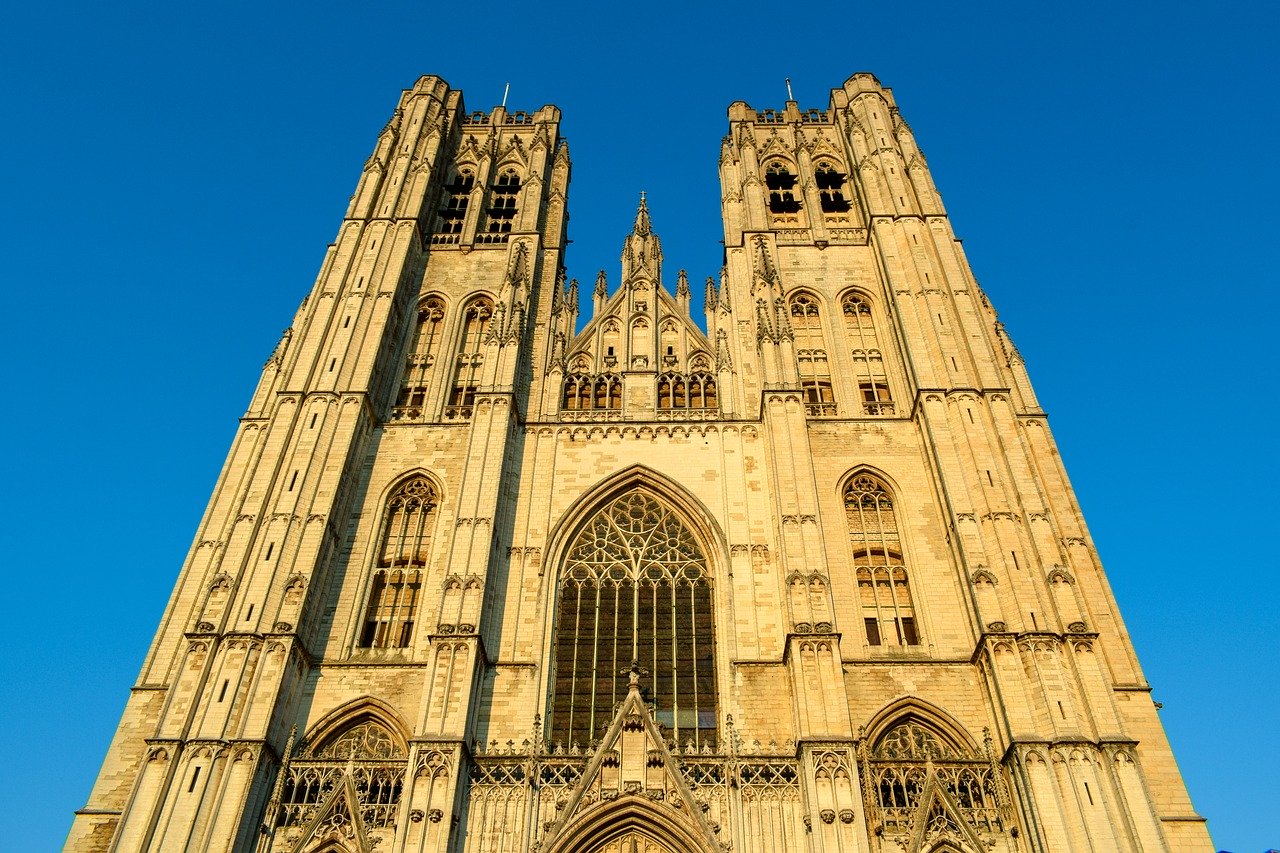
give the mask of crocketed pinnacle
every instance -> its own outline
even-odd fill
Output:
[[[647,236],[651,233],[651,223],[644,192],[642,191],[640,195],[640,200],[636,216],[633,232],[635,235]]]

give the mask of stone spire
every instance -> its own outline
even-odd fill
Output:
[[[653,233],[646,199],[642,192],[632,232],[625,238],[622,254],[622,286],[627,286],[637,279],[644,278],[656,286],[660,283],[662,254],[660,239]]]
[[[652,233],[651,223],[644,191],[642,191],[633,229],[634,234],[642,236],[648,236]]]

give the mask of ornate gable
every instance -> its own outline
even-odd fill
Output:
[[[498,169],[515,166],[522,170],[528,167],[528,157],[518,136],[512,136],[509,142],[498,159]]]
[[[643,815],[644,823],[659,836],[683,837],[685,849],[693,842],[708,852],[728,849],[721,839],[721,827],[711,825],[688,786],[641,696],[638,665],[632,665],[628,694],[555,820],[548,826],[539,849],[549,852],[578,847],[592,838],[597,827],[614,825],[627,820],[627,815]]]
[[[686,370],[698,354],[712,354],[715,350],[702,331],[661,285],[640,281],[620,288],[609,297],[603,308],[570,343],[569,357],[582,353],[594,353],[593,368],[596,372],[638,370]],[[615,327],[619,332],[612,363],[603,362],[609,355],[601,333]],[[668,341],[673,335],[679,343],[662,344],[664,329]],[[668,356],[665,346],[673,346],[673,352]]]

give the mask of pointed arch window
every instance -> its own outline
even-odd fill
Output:
[[[444,187],[444,197],[438,213],[439,224],[431,239],[434,244],[450,244],[459,242],[465,221],[470,199],[470,194],[474,188],[475,178],[471,169],[460,169],[455,179]]]
[[[870,298],[858,292],[850,292],[842,299],[842,312],[847,340],[850,346],[863,414],[871,415],[893,415],[895,411],[885,367],[883,354],[873,317]]]
[[[949,829],[957,835],[962,823],[980,839],[1003,831],[1004,817],[1001,801],[1004,791],[990,758],[977,756],[967,747],[945,736],[930,724],[909,714],[883,732],[869,750],[868,810],[879,816],[879,822],[890,837],[915,834],[917,820],[932,825],[949,824]],[[948,803],[938,796],[946,791]]]
[[[380,722],[364,716],[354,721],[336,735],[322,740],[312,747],[305,747],[288,763],[281,786],[278,805],[272,804],[275,814],[267,823],[277,828],[293,827],[297,833],[319,821],[314,831],[318,835],[355,824],[355,812],[366,831],[394,828],[407,767],[407,752],[403,743]],[[349,776],[352,784],[348,789],[346,781]]]
[[[637,489],[611,501],[588,520],[569,546],[559,581],[555,669],[550,732],[553,742],[584,745],[602,736],[628,689],[627,671],[634,660],[648,673],[642,677],[659,722],[677,743],[709,744],[715,742],[717,694],[714,670],[713,603],[711,579],[705,555],[686,525],[671,507],[647,491]]]
[[[768,193],[768,206],[775,219],[786,221],[795,221],[795,215],[801,208],[800,202],[796,197],[796,176],[788,169],[787,165],[779,161],[774,161],[766,167],[765,182]]]
[[[868,644],[873,646],[888,645],[913,646],[921,644],[906,568],[902,562],[899,532],[892,496],[884,484],[868,474],[858,474],[851,479],[844,490],[844,500],[860,607]]]
[[[565,377],[562,410],[567,412],[593,410],[603,411],[608,410],[616,411],[621,409],[622,397],[622,381],[619,375],[611,373],[597,374],[576,373]]]
[[[448,420],[465,420],[471,417],[484,358],[483,348],[489,336],[489,329],[493,311],[492,302],[483,297],[469,303],[463,313],[463,328],[457,357],[454,381],[445,415]]]
[[[839,413],[834,399],[833,386],[825,345],[821,312],[818,299],[810,293],[800,292],[791,296],[789,303],[790,323],[794,334],[799,376],[807,412],[812,416],[832,416]]]
[[[487,218],[487,232],[482,242],[506,242],[512,230],[518,207],[518,195],[521,188],[521,180],[517,172],[511,168],[505,168],[498,176],[490,188],[489,205],[486,210]]]
[[[403,648],[410,644],[421,598],[422,572],[428,564],[438,498],[435,488],[427,478],[419,476],[406,481],[393,492],[385,508],[375,566],[369,592],[368,602],[358,644],[362,648]]]
[[[658,410],[696,409],[700,410],[715,409],[718,405],[715,378],[709,372],[695,372],[690,374],[670,373],[660,375],[657,380]]]
[[[400,391],[391,417],[396,420],[422,420],[426,413],[425,407],[430,388],[430,381],[437,358],[444,326],[445,309],[444,302],[438,297],[428,297],[420,306],[410,353],[407,357]]]
[[[592,384],[590,378],[584,375],[568,375],[564,382],[564,393],[562,403],[562,411],[578,411],[591,408],[592,396]]]
[[[847,213],[850,209],[850,203],[844,198],[843,189],[846,176],[836,170],[832,164],[824,161],[819,163],[815,170],[815,181],[819,194],[821,209],[827,218],[840,220],[839,214]]]
[[[810,293],[800,292],[792,295],[789,301],[790,322],[794,333],[797,349],[825,349],[820,304],[817,298]]]

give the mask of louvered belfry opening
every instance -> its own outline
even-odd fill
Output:
[[[560,575],[555,678],[550,736],[553,743],[586,745],[603,735],[628,689],[628,672],[634,660],[640,666],[647,700],[654,705],[656,719],[674,743],[702,745],[715,743],[716,701],[711,579],[705,554],[675,510],[648,491],[634,490],[609,502],[582,527],[570,546]]]

